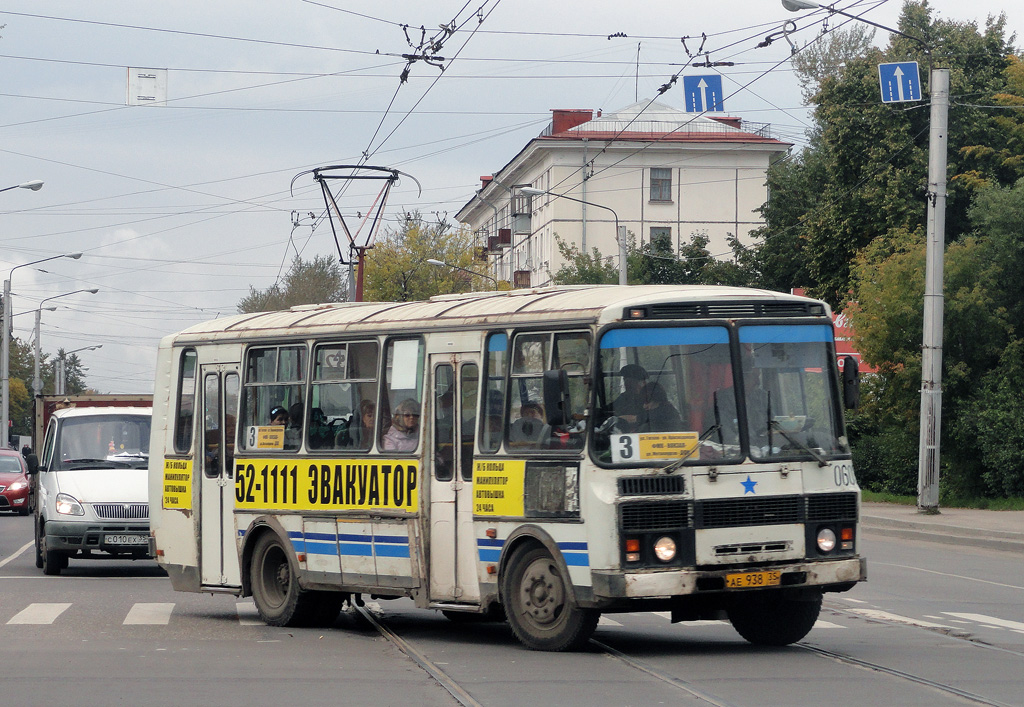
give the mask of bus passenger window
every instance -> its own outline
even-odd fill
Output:
[[[506,369],[508,338],[505,333],[495,333],[488,336],[485,369],[485,395],[481,413],[480,428],[480,445],[482,452],[497,452],[501,444],[506,380]]]
[[[377,390],[378,345],[376,341],[337,343],[318,345],[314,353],[313,378],[310,393],[310,417],[307,427],[307,449],[344,449],[354,451],[367,451],[372,447]]]
[[[415,452],[420,435],[420,417],[424,383],[423,378],[424,346],[420,339],[392,339],[387,342],[385,354],[385,391],[381,398],[381,408],[378,412],[381,425],[378,431],[378,441],[382,450],[393,452]]]
[[[245,434],[241,435],[243,448],[271,450],[276,449],[293,451],[299,448],[302,435],[304,412],[304,394],[307,352],[305,346],[282,346],[249,349],[243,393],[243,417]],[[260,436],[259,428],[279,425],[284,421],[284,435],[270,435],[264,438]],[[263,438],[263,446],[258,446]]]
[[[450,481],[454,475],[454,458],[455,418],[454,401],[455,385],[454,372],[451,365],[445,364],[437,366],[434,375],[434,444],[433,457],[435,478],[441,481]]]
[[[196,388],[196,370],[197,354],[195,350],[190,349],[184,351],[181,356],[178,392],[178,404],[175,424],[174,447],[175,452],[182,454],[188,453],[191,449]]]

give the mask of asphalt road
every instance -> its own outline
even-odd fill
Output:
[[[843,595],[828,595],[819,624],[801,644],[776,650],[748,646],[728,625],[716,622],[672,625],[664,615],[650,613],[604,616],[589,650],[573,654],[536,653],[521,648],[504,624],[453,624],[438,613],[415,609],[408,600],[369,603],[370,618],[356,610],[343,614],[332,629],[277,629],[259,623],[249,602],[232,596],[176,594],[153,562],[74,561],[60,577],[46,577],[33,565],[31,519],[0,515],[0,693],[5,704],[91,705],[272,704],[417,705],[678,705],[895,705],[1024,704],[1024,558],[1018,554],[895,538],[871,531],[863,542],[869,559],[869,581]]]

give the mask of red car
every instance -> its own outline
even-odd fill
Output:
[[[18,451],[0,449],[0,511],[10,510],[15,511],[20,515],[27,515],[29,511],[28,501],[29,489],[29,478],[27,474],[27,467],[22,455]]]

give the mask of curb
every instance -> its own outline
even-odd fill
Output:
[[[949,545],[976,547],[1024,554],[1024,533],[995,530],[987,530],[958,526],[938,526],[932,523],[898,520],[875,516],[861,515],[861,527],[864,532],[883,534],[890,537],[929,541]]]

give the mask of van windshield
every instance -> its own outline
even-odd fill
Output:
[[[148,415],[101,415],[66,418],[60,428],[57,451],[54,468],[62,470],[88,468],[146,468],[148,464],[151,419]]]

